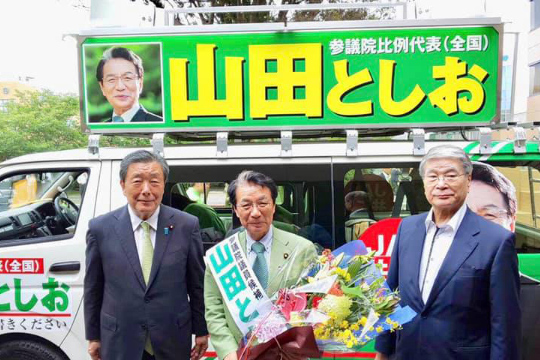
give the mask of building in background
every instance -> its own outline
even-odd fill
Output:
[[[540,1],[534,0],[531,3],[531,19],[530,23],[531,29],[528,36],[528,61],[530,77],[529,78],[529,94],[527,104],[527,120],[530,122],[536,122],[540,121]]]
[[[37,89],[27,83],[31,79],[25,78],[26,83],[18,81],[0,81],[0,111],[6,111],[8,102],[17,101],[17,96],[19,92],[32,91],[37,91]]]
[[[511,1],[499,0],[415,0],[415,16],[419,19],[462,18],[495,17],[500,17],[504,25],[504,34],[502,54],[501,91],[501,122],[527,122],[527,104],[529,75],[527,77],[527,34],[530,30],[529,26],[530,8],[529,4],[530,0],[515,0]],[[538,61],[540,61],[540,48],[539,50]],[[538,74],[540,80],[540,70]],[[540,14],[540,10],[536,11]]]

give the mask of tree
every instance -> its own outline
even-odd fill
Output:
[[[182,19],[178,18],[174,20],[179,24],[185,22],[190,23],[190,19],[197,18],[203,23],[208,24],[216,23],[221,24],[250,23],[282,22],[286,19],[289,21],[324,21],[347,20],[357,20],[390,19],[395,13],[395,8],[389,7],[329,10],[320,10],[293,12],[290,13],[282,11],[278,13],[263,12],[204,14],[187,16]],[[284,0],[280,1],[270,0],[168,0],[169,4],[174,3],[178,7],[186,8],[212,6],[212,7],[229,6],[272,5],[279,3],[283,5],[308,4],[315,4],[323,2],[328,4],[339,3],[347,4],[356,3],[372,3],[379,0],[329,0],[325,1],[319,0]],[[164,1],[160,0],[149,0],[159,7],[163,6]]]
[[[20,92],[17,101],[9,104],[6,112],[0,114],[0,161],[13,157],[29,153],[76,148],[86,145],[86,137],[81,133],[76,119],[79,111],[78,99],[71,95],[56,95],[49,91],[41,91],[39,92]]]
[[[87,135],[80,130],[79,100],[75,95],[56,94],[46,90],[37,92],[19,92],[17,101],[8,104],[6,112],[0,112],[0,161],[17,156],[31,153],[81,148],[85,148],[88,143]],[[123,147],[150,146],[150,141],[146,139],[117,136],[108,136],[101,139],[100,146],[107,147]]]

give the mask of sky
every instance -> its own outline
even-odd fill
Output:
[[[91,27],[89,6],[91,2],[124,1],[129,0],[0,0],[0,81],[24,79],[30,76],[29,84],[39,88],[46,88],[58,93],[79,93],[78,77],[77,44],[75,38],[65,34],[72,34]],[[529,30],[529,0],[416,0],[416,14],[409,12],[412,16],[430,19],[475,16],[479,15],[501,17],[505,25],[505,31],[521,31],[516,92],[516,113],[525,112],[528,93],[527,34]]]
[[[0,81],[18,80],[20,78],[32,77],[28,84],[40,88],[46,88],[58,93],[71,93],[78,94],[78,83],[77,44],[75,38],[63,35],[76,33],[81,27],[89,27],[90,23],[89,9],[73,6],[80,4],[88,5],[91,1],[67,0],[0,0]]]

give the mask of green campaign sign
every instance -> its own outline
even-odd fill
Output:
[[[497,25],[478,26],[418,27],[306,31],[127,36],[86,37],[81,46],[84,93],[84,128],[97,133],[138,131],[155,132],[309,129],[343,129],[364,128],[462,126],[488,124],[498,118],[498,95],[500,91],[500,37]]]

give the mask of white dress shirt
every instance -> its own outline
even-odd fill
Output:
[[[138,102],[136,102],[129,110],[125,112],[121,115],[116,114],[114,111],[112,117],[119,116],[123,119],[123,122],[131,122],[131,121],[135,115],[140,109],[141,108]]]
[[[134,234],[135,242],[140,263],[142,268],[142,257],[144,234],[144,229],[140,226],[143,220],[138,217],[132,209],[130,205],[128,205],[128,211],[130,216],[132,227]],[[156,233],[160,208],[159,206],[156,210],[146,222],[150,224],[150,233],[152,245],[155,250],[156,237]]]
[[[259,242],[265,246],[265,250],[264,254],[267,265],[269,270],[270,263],[270,259],[273,237],[273,229],[271,225],[268,231]],[[246,242],[247,258],[252,268],[257,256],[256,252],[251,249],[252,244],[256,241],[249,236],[249,234],[246,230]]]
[[[424,243],[420,265],[419,280],[419,284],[424,304],[427,302],[435,280],[438,274],[444,260],[451,246],[458,229],[462,221],[467,209],[465,202],[456,213],[452,217],[449,222],[437,230],[437,226],[433,221],[433,209],[430,210],[425,222],[426,230],[426,237]]]

